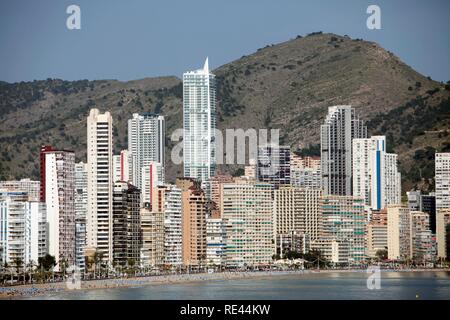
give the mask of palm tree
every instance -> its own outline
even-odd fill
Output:
[[[36,263],[32,260],[28,263],[27,268],[29,269],[30,279],[30,283],[32,283],[33,270],[36,265]]]
[[[16,271],[19,275],[20,269],[21,268],[23,264],[23,260],[19,257],[18,257],[13,260],[13,261],[16,268]]]
[[[376,252],[376,256],[380,262],[381,261],[386,260],[388,258],[388,254],[387,250],[383,249],[385,250],[379,250]]]
[[[44,281],[46,278],[46,273],[53,268],[56,264],[56,262],[55,257],[49,254],[47,254],[43,257],[39,257],[38,260],[38,264],[41,270],[41,275],[45,272],[43,279]]]
[[[94,279],[96,274],[97,265],[100,264],[100,270],[99,272],[101,277],[101,262],[103,259],[104,253],[96,250],[94,254]]]
[[[66,272],[68,266],[68,262],[67,259],[63,258],[61,258],[59,264],[60,264],[61,270],[59,270],[63,272],[63,278],[65,278]]]

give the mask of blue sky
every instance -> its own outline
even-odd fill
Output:
[[[377,42],[400,57],[405,62],[421,73],[440,81],[450,81],[450,0],[372,0],[291,0],[159,0],[42,0],[36,1],[14,0],[0,0],[0,80],[11,82],[50,78],[60,78],[68,80],[87,79],[110,79],[129,80],[153,76],[170,75],[180,76],[183,71],[201,67],[205,57],[209,56],[210,64],[213,68],[255,51],[259,48],[315,31],[329,32]],[[381,7],[382,30],[370,30],[366,28],[367,6],[375,3]],[[67,30],[66,25],[66,7],[75,3],[81,7],[81,30]]]

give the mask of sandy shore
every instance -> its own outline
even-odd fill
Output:
[[[319,273],[323,274],[340,272],[342,273],[361,272],[365,273],[367,270],[306,270],[304,271],[300,270],[298,271],[270,271],[248,272],[232,272],[210,273],[171,275],[165,275],[142,277],[134,277],[85,281],[81,281],[81,290],[107,289],[151,285],[159,285],[194,282],[221,280],[229,280],[253,278],[264,278],[276,276],[285,276],[297,274],[315,274]],[[0,287],[0,299],[9,299],[38,296],[70,291],[70,290],[65,282],[59,282],[57,283],[33,284],[11,286],[13,287]],[[450,271],[447,269],[404,269],[400,270],[382,270],[382,272],[429,272]]]

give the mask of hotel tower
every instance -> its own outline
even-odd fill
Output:
[[[214,175],[215,167],[215,140],[216,118],[216,87],[215,76],[209,72],[208,57],[203,68],[195,71],[190,71],[183,74],[183,120],[184,134],[183,139],[184,147],[183,151],[184,163],[184,176],[194,178],[203,181],[208,179]]]

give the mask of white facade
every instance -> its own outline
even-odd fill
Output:
[[[165,237],[164,246],[164,259],[165,263],[174,266],[182,264],[182,224],[181,193],[181,189],[173,185],[167,185],[164,198],[164,233]]]
[[[18,258],[24,265],[32,262],[37,263],[39,257],[44,256],[47,252],[47,231],[45,203],[33,201],[28,201],[28,193],[19,191],[11,192],[5,190],[0,192],[0,252],[2,256],[0,259],[3,263],[14,264]]]
[[[122,181],[132,183],[133,179],[133,173],[132,160],[131,153],[126,150],[121,150],[120,154],[113,156],[113,182]]]
[[[447,257],[446,238],[447,238],[446,231],[447,227],[444,223],[449,220],[447,218],[450,207],[450,153],[436,153],[435,162],[435,180],[436,190],[435,194],[436,200],[436,213],[437,217],[436,222],[438,257],[445,258]]]
[[[29,262],[37,263],[39,258],[45,256],[48,252],[48,228],[46,212],[46,204],[42,202],[34,201],[29,201],[26,208],[27,210],[27,217],[29,218],[30,226],[29,228],[30,240]]]
[[[396,204],[400,203],[401,197],[401,175],[398,170],[397,161],[397,155],[386,153],[386,140],[385,136],[372,136],[371,138],[363,139],[353,139],[353,150],[352,154],[353,162],[353,195],[359,197],[363,197],[367,206],[373,210],[380,210],[391,204]]]
[[[184,131],[183,140],[184,176],[194,178],[202,181],[207,180],[214,175],[216,162],[215,145],[216,113],[216,85],[215,76],[209,72],[208,57],[203,68],[195,71],[190,71],[183,74],[183,125]]]
[[[141,201],[143,204],[147,203],[151,203],[152,197],[153,189],[158,186],[164,185],[164,168],[161,163],[155,162],[150,162],[149,164],[141,168],[141,183],[140,187],[141,191]]]
[[[224,265],[225,261],[226,234],[226,226],[222,218],[207,218],[206,223],[206,232],[207,242],[206,257],[208,265],[216,266],[220,266]]]
[[[128,120],[128,157],[129,167],[132,170],[131,175],[132,178],[131,183],[139,188],[142,184],[142,168],[147,168],[152,163],[160,163],[162,167],[164,167],[165,159],[164,155],[165,149],[165,121],[163,116],[147,113],[141,115],[136,113],[134,113],[131,119]]]
[[[120,154],[118,155],[113,155],[113,182],[122,181],[124,180],[121,180],[121,167]]]
[[[87,120],[87,160],[88,182],[88,207],[86,221],[86,247],[92,249],[96,249],[103,254],[104,260],[112,264],[113,252],[113,210],[112,205],[113,201],[112,196],[113,190],[113,159],[112,155],[113,145],[112,129],[113,123],[111,114],[108,112],[101,114],[98,109],[91,109],[90,114]]]
[[[45,201],[47,209],[48,239],[48,251],[50,255],[54,256],[57,263],[57,269],[63,260],[70,266],[75,264],[75,191],[74,179],[75,157],[74,152],[59,150],[53,150],[44,152],[45,162]]]

